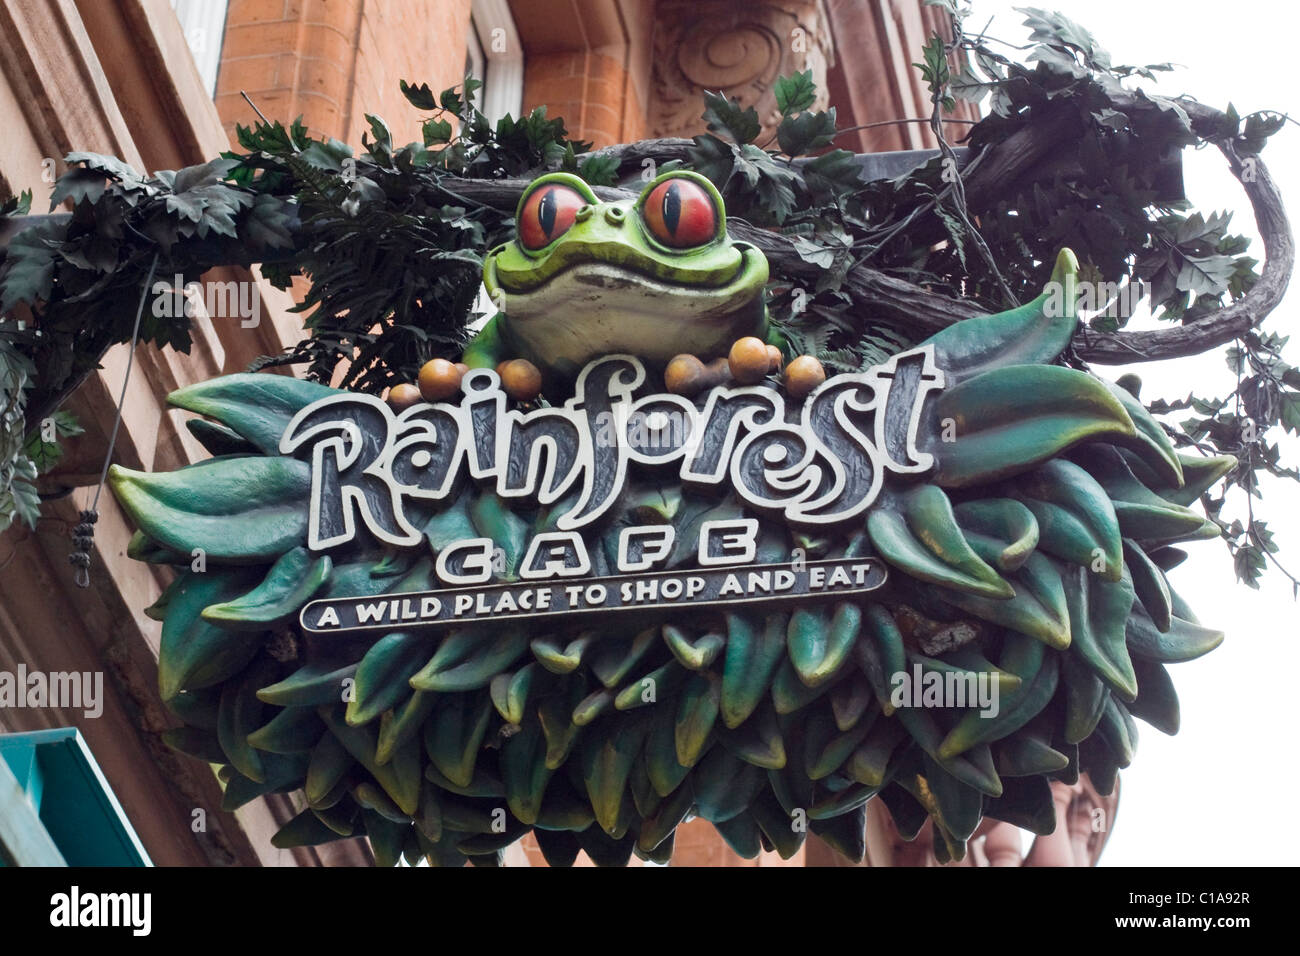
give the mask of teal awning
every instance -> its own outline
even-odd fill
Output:
[[[23,733],[0,734],[0,817],[0,863],[43,866],[151,866],[151,861],[80,733],[73,727]]]

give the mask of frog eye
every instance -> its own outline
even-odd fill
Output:
[[[710,195],[697,183],[685,177],[667,179],[654,188],[646,197],[642,205],[642,217],[650,234],[662,244],[675,248],[688,248],[702,245],[711,241],[716,237],[719,223],[718,212]]]
[[[521,244],[527,249],[534,250],[542,249],[565,232],[573,225],[577,211],[589,201],[573,188],[563,184],[551,183],[543,186],[530,195],[522,207],[518,225],[518,233]]]

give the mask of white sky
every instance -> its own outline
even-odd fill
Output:
[[[1122,800],[1101,865],[1291,865],[1300,851],[1300,835],[1279,812],[1300,789],[1293,738],[1300,666],[1300,610],[1284,577],[1270,570],[1259,593],[1235,582],[1231,562],[1222,541],[1190,544],[1190,558],[1171,575],[1171,583],[1194,607],[1202,623],[1225,630],[1225,643],[1201,660],[1170,666],[1182,705],[1182,730],[1168,738],[1139,721],[1140,743],[1133,765],[1121,774]],[[1184,92],[1222,110],[1230,100],[1241,115],[1264,108],[1300,117],[1300,93],[1296,93],[1294,39],[1300,20],[1300,5],[1276,0],[1157,0],[1047,0],[1032,5],[1059,11],[1089,29],[1118,65],[1173,62],[1181,68],[1144,87],[1170,97]],[[1198,210],[1235,210],[1231,230],[1254,238],[1253,256],[1263,259],[1248,202],[1216,149],[1185,152],[1185,191]],[[1136,369],[1144,380],[1143,399],[1185,397],[1193,383],[1200,394],[1226,395],[1234,382],[1218,351],[1189,360],[1157,363]],[[1274,481],[1256,515],[1267,520],[1282,548],[1281,561],[1300,577],[1300,485]],[[1292,202],[1291,215],[1300,210],[1300,128],[1289,123],[1268,145],[1261,157]],[[967,30],[977,33],[992,15],[991,36],[1024,43],[1029,35],[1014,7],[1032,4],[974,0]],[[1300,332],[1300,281],[1295,281],[1283,305],[1263,327],[1286,334]],[[1281,443],[1286,464],[1300,463],[1300,440],[1287,435]],[[1287,358],[1300,366],[1300,335],[1295,335]],[[1097,366],[1097,371],[1113,379],[1125,370]]]

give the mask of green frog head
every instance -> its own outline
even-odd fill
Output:
[[[582,179],[566,173],[547,174],[531,184],[518,203],[516,239],[492,250],[484,262],[484,285],[500,312],[465,351],[465,362],[473,367],[490,367],[505,358],[527,358],[549,371],[572,372],[597,355],[626,351],[654,362],[687,352],[704,357],[723,355],[738,337],[767,334],[763,290],[770,271],[761,250],[727,235],[723,198],[705,177],[688,171],[672,171],[652,180],[635,201],[602,202]]]

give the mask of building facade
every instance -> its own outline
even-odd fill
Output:
[[[399,92],[399,80],[428,83],[434,91],[459,84],[467,72],[484,80],[481,105],[490,118],[540,106],[565,119],[571,136],[602,146],[648,138],[689,136],[702,131],[701,93],[717,89],[755,107],[766,126],[779,119],[771,86],[778,75],[811,68],[824,104],[836,106],[843,133],[835,144],[861,153],[932,147],[928,94],[912,64],[930,33],[949,29],[941,10],[908,0],[323,0],[0,0],[0,196],[33,188],[38,213],[69,151],[115,155],[140,170],[176,169],[209,160],[231,146],[236,125],[301,116],[313,134],[359,144],[368,113],[384,117],[397,143],[419,138],[420,117]],[[40,488],[47,498],[36,530],[15,526],[0,536],[0,672],[101,673],[103,690],[96,717],[77,707],[0,707],[0,735],[76,727],[149,860],[158,865],[363,865],[372,861],[364,843],[353,840],[293,851],[272,849],[269,837],[296,812],[291,795],[266,796],[231,814],[221,811],[222,787],[209,766],[167,748],[161,734],[175,723],[158,698],[155,667],[161,626],[143,613],[167,584],[170,571],[127,559],[131,530],[110,494],[100,497],[90,588],[76,587],[68,560],[71,531],[98,481],[129,356],[121,345],[111,351],[67,405],[85,429]],[[303,334],[293,299],[251,271],[231,268],[208,274],[205,283],[238,283],[255,297],[256,324],[227,315],[197,316],[190,354],[140,347],[129,382],[113,459],[129,468],[165,471],[207,456],[164,400],[172,389],[244,368],[257,356],[279,352]],[[1057,833],[1022,849],[1020,832],[1003,824],[990,829],[971,863],[1094,863],[1106,833],[1083,825],[1094,806],[1113,816],[1114,801],[1060,788]],[[677,862],[710,865],[787,865],[777,858],[741,861],[702,820],[686,824],[677,837]],[[872,810],[867,866],[932,864],[925,833],[911,845],[896,839],[886,812]],[[813,838],[789,865],[835,864],[834,852]],[[515,863],[541,862],[534,846],[513,854]],[[974,116],[962,106],[954,121]]]

